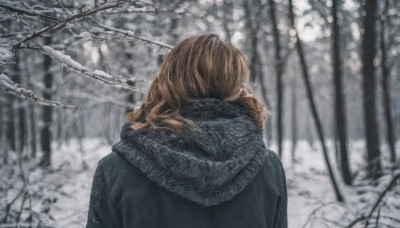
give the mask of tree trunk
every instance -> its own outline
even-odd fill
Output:
[[[245,15],[246,22],[246,26],[249,32],[251,52],[249,67],[250,73],[250,82],[253,87],[258,80],[260,84],[261,95],[265,105],[268,110],[270,110],[270,104],[267,95],[267,93],[264,81],[264,77],[262,74],[262,68],[258,51],[258,41],[257,32],[259,29],[259,21],[255,21],[255,23],[253,23],[251,16],[253,13],[250,8],[251,7],[248,1],[243,2],[243,7]],[[272,134],[272,129],[271,120],[265,124],[265,133],[267,140],[267,148],[271,142]],[[260,10],[255,13],[256,17],[254,18],[259,18]],[[257,2],[258,4],[261,2]]]
[[[259,56],[257,51],[258,45],[258,40],[257,33],[259,29],[259,21],[255,21],[253,24],[253,20],[251,16],[255,12],[252,12],[250,8],[251,6],[248,1],[244,1],[243,5],[245,16],[246,26],[248,30],[251,51],[250,52],[250,61],[249,65],[250,75],[250,83],[254,84],[257,80],[258,75],[259,77],[258,67],[257,65],[259,61]],[[259,15],[259,11],[255,14]]]
[[[51,140],[52,134],[51,134],[52,112],[52,107],[46,106],[42,106],[42,117],[43,125],[41,129],[41,141],[42,157],[40,162],[40,166],[44,168],[49,168],[51,165]],[[45,72],[43,81],[44,85],[43,98],[46,99],[51,100],[52,96],[52,91],[53,76],[50,68],[52,62],[49,56],[45,55],[43,63],[44,72]],[[45,39],[45,45],[49,45],[51,42],[51,38],[47,37]]]
[[[304,55],[303,50],[302,44],[297,31],[294,21],[294,16],[293,9],[292,0],[289,0],[289,16],[292,29],[295,31],[296,47],[298,55],[300,60],[300,64],[302,69],[302,74],[303,78],[306,88],[307,95],[315,124],[316,128],[319,138],[323,151],[323,153],[331,181],[335,191],[336,197],[339,202],[344,202],[344,199],[338,186],[331,166],[330,161],[325,143],[325,141],[322,127],[317,110],[315,105],[313,93],[309,77],[306,60]]]
[[[135,96],[134,92],[131,92],[128,96],[126,102],[130,105],[132,105],[132,107],[127,107],[125,112],[128,113],[132,111],[134,111],[135,97]],[[134,73],[134,67],[133,65],[129,65],[128,68],[128,72],[130,77],[133,77]],[[131,53],[125,53],[126,56],[129,60],[133,61],[132,57],[133,57]],[[128,81],[128,85],[135,87],[135,82]]]
[[[347,122],[345,112],[344,96],[343,92],[342,83],[342,68],[340,58],[340,45],[339,37],[340,39],[339,29],[337,21],[337,11],[340,6],[340,1],[332,1],[332,6],[331,8],[333,21],[332,25],[333,35],[332,45],[333,63],[333,73],[335,93],[335,108],[336,130],[335,132],[339,141],[339,146],[340,164],[342,176],[345,184],[350,185],[352,184],[352,180],[350,168],[348,160],[347,141]]]
[[[30,104],[29,105],[29,113],[30,131],[30,144],[29,142],[31,149],[31,155],[32,157],[36,157],[36,128],[35,119],[35,115],[34,110],[35,112],[34,104],[32,103]]]
[[[269,110],[271,106],[270,102],[267,95],[267,91],[264,80],[264,76],[262,66],[259,60],[258,62],[258,70],[259,74],[258,78],[260,83],[261,94],[264,101],[267,109]],[[265,130],[264,131],[267,137],[267,145],[265,146],[269,147],[271,143],[272,139],[272,124],[269,118],[267,118],[265,124],[264,128]],[[260,57],[256,58],[259,59],[259,58]]]
[[[297,108],[297,103],[296,84],[296,80],[297,79],[293,78],[291,96],[292,94],[291,105],[291,122],[292,130],[291,134],[292,142],[291,155],[292,159],[292,163],[293,165],[296,161],[295,157],[295,153],[297,142],[297,116],[296,112]]]
[[[14,95],[10,94],[6,94],[6,106],[7,111],[6,126],[7,124],[6,131],[6,137],[8,144],[7,142],[8,147],[11,151],[15,151],[16,147],[15,138],[15,128],[14,109],[14,99],[15,99]],[[6,150],[8,154],[9,151],[10,150]]]
[[[281,55],[281,49],[279,32],[275,12],[275,4],[274,0],[269,0],[269,13],[273,28],[273,32],[275,47],[275,64],[274,62],[276,77],[277,101],[277,115],[276,122],[277,128],[277,135],[278,153],[281,158],[282,156],[282,151],[283,129],[282,123],[283,117],[283,99],[284,89],[282,80],[283,72],[283,61]]]
[[[35,108],[35,104],[31,102],[29,102],[28,107],[28,111],[29,115],[28,119],[29,127],[29,131],[28,144],[30,147],[30,156],[34,158],[35,156],[36,158],[36,125]],[[29,88],[34,88],[32,81],[31,74],[28,73],[26,76],[27,77],[28,85]]]
[[[257,71],[256,64],[258,55],[257,54],[257,49],[258,41],[256,33],[257,32],[253,27],[253,23],[251,17],[250,7],[248,1],[245,1],[243,6],[245,15],[246,22],[246,26],[248,30],[249,34],[249,39],[250,43],[251,53],[249,65],[250,75],[249,81],[252,85],[253,84],[255,83],[257,74],[256,69]]]
[[[367,0],[365,4],[365,9],[366,13],[364,19],[364,31],[362,45],[362,57],[363,65],[362,69],[363,79],[363,92],[364,114],[364,120],[366,140],[367,149],[368,171],[369,178],[378,178],[381,173],[380,156],[378,132],[378,126],[376,118],[376,112],[375,101],[376,97],[375,84],[375,71],[374,60],[376,53],[375,44],[376,46],[375,17],[377,4],[377,0]]]
[[[17,113],[18,123],[18,130],[17,134],[18,136],[18,140],[15,140],[18,142],[17,149],[19,153],[23,153],[22,152],[26,143],[26,115],[25,111],[24,100],[20,99],[15,99],[15,101],[18,101]],[[19,66],[20,58],[19,53],[16,53],[15,58],[15,64],[13,69],[13,73],[14,75],[13,79],[17,84],[21,84],[22,82],[20,73],[21,74]]]
[[[384,112],[386,125],[387,135],[387,139],[390,151],[390,156],[392,164],[394,165],[396,161],[395,138],[393,128],[393,123],[391,114],[392,110],[391,111],[390,84],[390,80],[387,67],[387,63],[386,59],[387,55],[386,52],[385,39],[384,30],[385,32],[385,27],[386,15],[388,7],[388,0],[386,0],[383,13],[380,18],[380,28],[381,26],[380,34],[380,38],[381,60],[381,65],[382,79],[381,81],[382,85],[383,97]]]
[[[9,94],[5,94],[6,99],[5,106],[6,113],[5,114],[5,120],[6,130],[5,134],[6,138],[6,142],[4,152],[3,163],[6,164],[8,163],[9,155],[10,151],[16,151],[16,140],[15,133],[16,135],[15,128],[16,124],[15,123],[15,110],[14,103],[16,99],[14,95],[13,94]],[[15,73],[12,78],[12,80],[15,80]]]
[[[225,35],[225,39],[227,42],[231,42],[232,32],[231,32],[233,9],[233,2],[230,0],[224,0],[223,3],[223,27]]]
[[[5,98],[6,96],[4,90],[0,90],[0,135],[0,144],[5,146],[0,147],[0,153],[2,156],[3,161],[0,162],[3,162],[5,164],[7,163],[7,159],[6,158],[8,150],[6,142],[6,118],[7,102]],[[1,163],[0,166],[1,168]]]

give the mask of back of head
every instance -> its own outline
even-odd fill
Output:
[[[158,128],[156,123],[160,121],[167,124],[177,131],[181,131],[183,126],[183,121],[193,126],[194,124],[191,120],[183,118],[180,114],[181,108],[186,104],[202,98],[215,98],[229,101],[232,96],[238,95],[234,102],[239,102],[248,107],[254,119],[258,124],[259,128],[263,128],[263,123],[265,110],[263,105],[259,104],[255,97],[247,93],[245,82],[249,77],[249,70],[247,62],[242,53],[231,44],[220,40],[218,36],[214,34],[207,34],[187,38],[179,42],[166,56],[159,71],[152,82],[144,102],[138,110],[128,114],[127,120],[134,123],[131,128],[138,129],[150,126],[154,128]]]

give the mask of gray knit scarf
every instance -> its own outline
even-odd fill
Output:
[[[113,151],[120,153],[134,166],[138,168],[153,181],[166,189],[205,207],[219,204],[232,198],[246,187],[255,177],[263,163],[266,153],[266,149],[263,140],[262,130],[258,129],[256,122],[252,119],[249,110],[239,102],[230,102],[212,98],[204,98],[193,102],[184,106],[181,111],[181,115],[192,120],[199,126],[201,130],[191,130],[186,124],[182,135],[166,128],[154,130],[150,127],[138,130],[132,130],[129,126],[133,123],[127,123],[122,127],[121,140],[113,146]]]

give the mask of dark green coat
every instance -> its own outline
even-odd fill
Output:
[[[113,146],[113,152],[99,162],[93,181],[87,224],[87,228],[96,227],[127,227],[131,228],[142,227],[148,228],[157,227],[169,228],[188,227],[192,228],[201,227],[207,228],[238,227],[250,228],[255,227],[269,228],[276,227],[287,227],[287,195],[285,175],[280,159],[271,151],[266,150],[262,138],[262,131],[257,129],[249,114],[239,104],[211,99],[206,99],[183,110],[183,115],[192,119],[201,127],[202,131],[193,135],[188,133],[178,136],[168,130],[156,131],[152,130],[134,131],[129,128],[129,124],[125,125],[121,134],[121,141]],[[197,115],[188,115],[195,112]],[[211,115],[209,110],[213,110]]]

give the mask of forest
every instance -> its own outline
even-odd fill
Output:
[[[177,42],[192,35],[214,33],[223,40],[231,43],[245,54],[250,70],[249,87],[269,112],[264,127],[264,144],[280,156],[286,173],[288,193],[288,227],[400,227],[400,1],[393,0],[170,0],[0,0],[0,228],[17,227],[83,227],[86,223],[91,183],[97,162],[111,151],[111,146],[119,140],[119,134],[127,113],[140,107],[149,87],[165,56]]]

